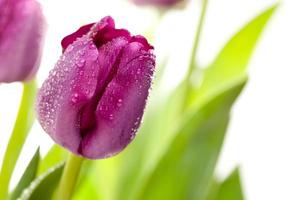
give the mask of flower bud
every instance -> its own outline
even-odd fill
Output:
[[[57,143],[68,149],[72,152],[91,159],[98,159],[108,157],[117,154],[127,146],[135,136],[137,130],[140,124],[152,79],[155,63],[155,58],[153,54],[153,48],[143,36],[131,36],[127,30],[123,29],[116,29],[112,17],[105,17],[99,23],[91,24],[82,27],[74,33],[64,38],[62,42],[63,50],[63,54],[52,71],[47,79],[43,84],[39,92],[37,102],[37,108],[38,118],[42,127],[52,138]]]
[[[39,3],[34,0],[0,0],[0,72],[0,82],[5,82],[7,83],[17,81],[24,81],[32,77],[36,72],[39,66],[39,64],[42,46],[44,27],[44,18]]]
[[[133,0],[135,4],[136,3],[138,5],[144,6],[145,5],[150,5],[160,7],[169,7],[173,6],[178,3],[184,1],[182,0]]]

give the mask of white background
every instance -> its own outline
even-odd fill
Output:
[[[292,42],[292,1],[283,0],[281,6],[269,24],[257,46],[249,66],[250,79],[245,89],[233,109],[233,116],[217,170],[219,176],[223,178],[236,166],[240,164],[245,192],[248,200],[292,200],[292,134]],[[190,3],[189,8],[184,11],[173,11],[167,14],[159,27],[151,25],[158,20],[158,13],[149,8],[142,10],[124,1],[112,0],[61,0],[55,1],[41,0],[47,20],[48,27],[43,58],[38,76],[39,83],[41,84],[56,61],[61,52],[60,41],[66,34],[70,33],[82,24],[97,21],[105,15],[112,15],[115,19],[118,27],[126,27],[135,34],[144,33],[146,29],[156,30],[157,35],[155,44],[158,60],[162,60],[163,56],[168,52],[171,56],[171,63],[168,68],[166,83],[170,84],[176,79],[182,76],[188,59],[188,51],[191,45],[194,30],[199,12],[199,5],[198,1]],[[205,65],[209,63],[228,39],[232,35],[249,20],[276,1],[270,0],[210,0],[202,41],[199,51],[199,63]],[[8,85],[0,84],[0,158],[2,158],[15,118],[21,94],[21,85],[17,83]],[[45,153],[52,143],[50,138],[43,132],[38,123],[35,123],[31,134],[27,141],[13,180],[13,185],[23,171],[23,168],[34,151],[37,145],[41,144],[43,153]]]

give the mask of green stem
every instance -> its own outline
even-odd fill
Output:
[[[31,81],[23,84],[23,92],[21,101],[18,113],[12,133],[7,147],[5,152],[1,170],[0,173],[0,200],[5,200],[8,194],[11,177],[25,141],[32,125],[34,121],[34,110],[33,108],[35,96],[37,89],[37,85],[35,80]]]
[[[201,35],[205,18],[208,4],[208,0],[202,0],[202,8],[201,13],[196,31],[196,35],[195,38],[194,43],[191,54],[191,57],[187,74],[185,81],[186,81],[186,91],[185,100],[185,104],[187,104],[188,99],[189,95],[189,92],[191,88],[191,80],[193,73],[197,68],[197,56],[198,48],[200,44]]]
[[[202,9],[201,14],[199,19],[199,23],[198,23],[196,35],[194,43],[192,50],[190,63],[189,65],[188,78],[189,80],[193,72],[196,68],[197,64],[197,55],[198,49],[200,42],[203,26],[206,14],[208,4],[208,0],[202,0]]]
[[[81,170],[82,161],[84,160],[83,158],[70,153],[69,157],[66,163],[66,165],[61,178],[56,200],[70,200],[74,190],[79,174],[80,168]]]

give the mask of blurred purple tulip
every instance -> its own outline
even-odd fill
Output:
[[[43,38],[44,24],[44,18],[39,3],[34,0],[0,0],[0,82],[5,82],[24,81],[32,77],[36,72],[39,66]]]
[[[178,3],[184,1],[182,0],[132,0],[138,5],[149,5],[161,7],[168,7],[173,6]]]
[[[81,27],[79,30],[63,39],[62,44],[64,52],[39,91],[37,103],[37,108],[38,118],[42,127],[53,139],[57,143],[68,149],[72,152],[91,159],[97,159],[109,157],[118,153],[126,147],[134,137],[140,124],[152,79],[155,63],[155,58],[153,54],[153,48],[143,36],[131,36],[127,30],[123,29],[116,29],[112,17],[105,17],[99,23],[91,24]]]

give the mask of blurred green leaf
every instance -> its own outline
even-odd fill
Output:
[[[22,193],[19,199],[20,200],[51,200],[52,197],[58,184],[61,177],[64,166],[64,162],[49,169],[48,171],[41,175],[30,184]]]
[[[192,126],[184,127],[174,140],[168,151],[156,168],[146,184],[144,189],[139,197],[143,199],[205,199],[207,194],[208,188],[212,183],[213,171],[221,148],[229,118],[229,111],[234,99],[229,102],[224,102],[215,110],[209,110],[205,108],[206,102],[212,102],[222,96],[222,91],[226,92],[233,85],[237,85],[246,81],[246,67],[259,36],[276,7],[277,6],[273,6],[258,16],[249,23],[230,40],[220,53],[213,63],[203,73],[203,80],[201,86],[195,91],[193,106],[195,119],[192,123]],[[226,96],[237,96],[240,90],[236,90],[236,95],[227,93]]]
[[[194,199],[198,200],[206,198],[208,187],[211,183],[213,175],[213,172],[226,130],[229,118],[229,114],[231,106],[242,89],[244,81],[237,84],[216,97],[195,112],[191,112],[192,114],[183,126],[173,141],[168,150],[152,173],[140,194],[139,199],[149,199],[153,200],[158,199]]]
[[[217,197],[218,190],[220,183],[221,182],[216,179],[218,178],[213,178],[213,180],[209,188],[208,193],[206,199],[207,200],[215,200]]]
[[[252,54],[256,44],[262,32],[270,18],[277,8],[278,4],[276,4],[263,12],[252,20],[245,26],[236,34],[234,35],[220,52],[216,59],[214,61],[209,67],[205,69],[202,75],[204,76],[203,80],[199,88],[193,93],[192,104],[197,104],[204,103],[205,100],[222,88],[231,83],[241,78],[246,76],[247,72],[247,66]]]
[[[221,183],[216,183],[218,184],[214,187],[213,188],[211,196],[208,200],[244,200],[244,197],[241,184],[240,177],[239,169],[237,168]]]
[[[131,155],[127,155],[129,161],[124,162],[124,171],[120,173],[122,177],[121,180],[119,198],[124,197],[128,199],[135,191],[132,187],[136,188],[142,184],[147,172],[157,163],[157,159],[167,146],[169,142],[174,136],[172,133],[174,128],[180,123],[181,116],[179,112],[183,94],[183,86],[177,88],[167,100],[155,106],[150,105],[153,110],[146,119],[140,132],[139,139],[134,144],[132,149],[128,149]],[[257,40],[264,26],[273,12],[276,6],[274,6],[255,18],[228,42],[212,65],[204,72],[203,81],[201,86],[195,93],[196,95],[194,107],[200,108],[205,102],[217,95],[223,90],[233,84],[242,81],[246,79],[246,68],[247,62],[251,54]],[[160,97],[155,92],[152,96]],[[247,40],[250,42],[241,42]],[[220,81],[216,78],[219,77]]]
[[[38,175],[39,175],[45,172],[50,168],[61,162],[65,161],[67,157],[68,153],[66,150],[56,144],[52,146],[52,147],[41,162],[40,163],[38,171]]]
[[[8,199],[12,200],[16,200],[20,195],[25,188],[28,187],[31,182],[35,179],[40,158],[39,148],[38,148],[31,160],[16,187],[11,194],[10,198]]]
[[[239,170],[238,168],[234,170],[230,175],[220,186],[218,191],[217,198],[214,200],[244,200],[244,197],[241,184]]]

